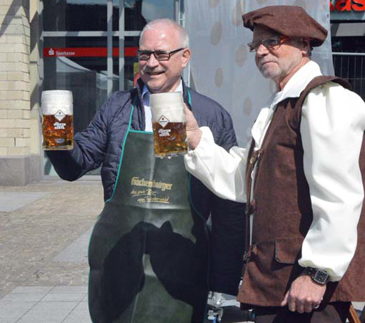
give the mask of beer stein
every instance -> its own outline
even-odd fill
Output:
[[[44,150],[69,150],[73,149],[73,100],[71,91],[61,90],[51,90],[49,91],[43,91],[41,101],[42,99],[42,131],[43,139],[42,146]]]
[[[186,153],[188,149],[187,144],[186,125],[183,96],[181,92],[174,92],[170,93],[159,93],[150,95],[150,101],[152,116],[155,157],[170,158],[174,156],[178,156]]]

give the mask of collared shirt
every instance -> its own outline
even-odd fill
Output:
[[[150,104],[150,92],[147,86],[145,84],[142,91],[142,99],[144,108],[145,116],[145,131],[152,132],[153,128],[152,127],[152,114]],[[180,82],[178,86],[175,90],[174,92],[183,92],[182,82],[180,79]]]
[[[313,221],[302,245],[302,256],[298,263],[304,267],[310,266],[328,271],[332,281],[338,281],[343,277],[355,252],[357,244],[357,227],[364,198],[364,192],[359,164],[359,156],[365,128],[365,104],[358,95],[334,83],[328,83],[311,91],[303,104],[300,130],[304,153],[304,171],[310,190],[313,213]],[[208,127],[202,127],[203,136],[197,148],[185,155],[185,167],[220,197],[245,203],[245,173],[248,149],[233,147],[228,153],[214,144],[214,139]],[[269,104],[262,109],[252,129],[252,135],[256,144],[256,149],[260,148],[276,107],[278,103],[290,97],[298,97],[310,81],[321,73],[318,65],[312,61],[305,65],[291,78],[282,91],[273,95]]]

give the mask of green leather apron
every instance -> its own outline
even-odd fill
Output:
[[[205,322],[205,312],[208,290],[208,239],[205,220],[193,209],[189,201],[189,177],[185,169],[182,156],[169,159],[154,158],[153,133],[131,130],[131,120],[124,140],[116,184],[112,196],[105,204],[92,233],[89,248],[90,275],[89,280],[89,306],[92,322],[97,323],[200,323]]]

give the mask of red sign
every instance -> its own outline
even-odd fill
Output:
[[[85,47],[79,48],[75,47],[69,48],[57,48],[54,47],[50,48],[44,48],[43,55],[45,57],[107,57],[107,47]],[[138,47],[126,47],[124,51],[124,57],[136,57],[137,53]],[[119,48],[113,48],[113,57],[119,57]]]
[[[358,12],[365,12],[365,0],[338,0],[333,4],[331,0],[330,3],[330,11],[332,12],[336,11],[343,12],[349,12],[353,11]]]

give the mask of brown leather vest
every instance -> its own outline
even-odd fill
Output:
[[[293,280],[301,273],[302,269],[298,264],[298,260],[301,256],[301,246],[312,221],[312,210],[308,184],[304,174],[303,165],[303,150],[300,132],[300,122],[303,103],[310,90],[327,82],[331,81],[339,83],[345,87],[349,87],[347,82],[338,78],[321,76],[313,79],[302,93],[299,98],[289,98],[278,104],[260,150],[253,153],[254,142],[250,149],[246,174],[247,201],[250,201],[250,188],[253,184],[254,200],[247,204],[247,217],[254,212],[252,239],[252,245],[248,248],[245,259],[246,263],[241,287],[238,296],[240,302],[248,305],[269,306],[279,306],[283,299]],[[324,301],[365,301],[365,210],[363,205],[360,221],[358,227],[358,243],[355,255],[345,275],[339,283],[328,283]],[[359,163],[363,177],[363,183],[365,188],[365,140],[363,139]],[[255,183],[251,183],[251,173],[256,163]]]

